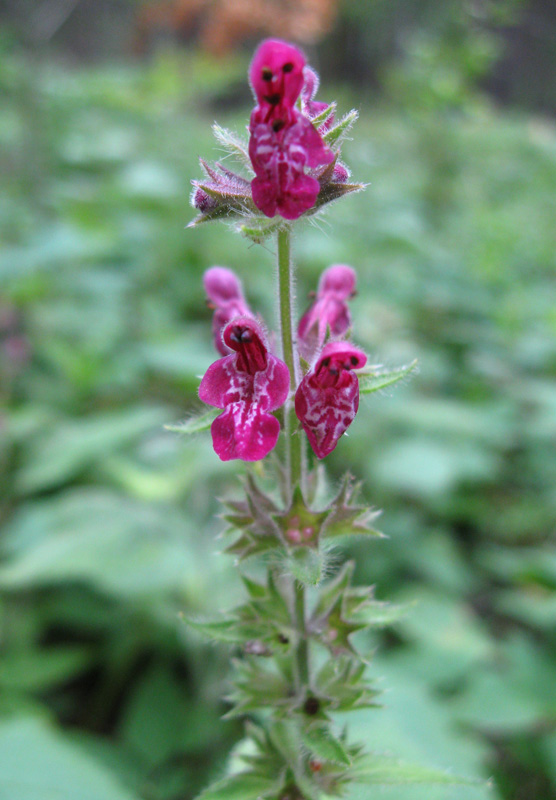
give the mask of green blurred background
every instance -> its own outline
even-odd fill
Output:
[[[378,795],[391,800],[549,800],[556,797],[556,335],[556,6],[552,0],[304,2],[267,1],[1,0],[0,13],[0,799],[8,800],[188,800],[223,769],[242,726],[220,720],[231,652],[202,641],[180,622],[179,611],[209,614],[231,606],[241,592],[231,561],[219,554],[218,496],[238,494],[239,464],[218,462],[207,437],[184,441],[162,428],[196,408],[197,380],[214,358],[200,275],[211,264],[229,265],[242,276],[252,305],[274,320],[273,245],[253,246],[220,225],[188,231],[190,179],[199,175],[197,158],[221,156],[209,130],[213,120],[242,132],[251,106],[245,73],[254,44],[267,34],[299,40],[324,78],[319,99],[338,98],[340,110],[358,107],[362,114],[344,157],[368,190],[331,207],[318,225],[302,225],[296,243],[300,311],[321,270],[333,262],[350,263],[359,273],[359,293],[352,306],[357,340],[375,361],[393,366],[418,357],[421,374],[393,392],[364,401],[351,431],[327,461],[334,479],[348,467],[363,478],[366,499],[385,510],[381,526],[389,538],[371,545],[353,544],[337,557],[356,557],[358,581],[376,584],[377,597],[412,603],[410,614],[393,629],[369,642],[377,651],[369,669],[384,690],[384,708],[352,715],[352,734],[379,750],[493,781],[492,789],[399,788]]]

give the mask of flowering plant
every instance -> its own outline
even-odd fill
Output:
[[[376,705],[377,692],[366,675],[366,660],[352,639],[356,632],[395,621],[403,609],[374,600],[372,589],[352,585],[353,562],[336,567],[330,551],[344,535],[382,536],[372,525],[379,513],[357,501],[359,487],[348,473],[333,496],[328,495],[321,462],[338,446],[358,411],[360,396],[396,383],[414,370],[415,362],[391,371],[368,365],[366,353],[350,340],[352,320],[348,304],[356,289],[356,273],[349,265],[331,265],[321,276],[315,299],[294,330],[291,236],[294,221],[315,213],[329,202],[364,187],[349,181],[349,170],[340,160],[340,142],[358,116],[353,110],[337,121],[335,104],[316,101],[318,78],[296,46],[273,39],[264,41],[255,52],[249,74],[256,104],[250,116],[248,142],[217,126],[216,137],[250,173],[233,172],[222,164],[201,163],[207,178],[194,182],[192,202],[199,213],[192,226],[224,218],[256,242],[274,232],[277,244],[280,346],[248,304],[239,278],[226,267],[211,267],[204,275],[204,285],[213,316],[214,344],[219,356],[202,378],[198,396],[210,408],[175,429],[190,433],[210,428],[215,452],[222,460],[265,461],[262,470],[246,472],[243,500],[226,500],[229,543],[226,552],[235,555],[247,595],[246,601],[221,620],[186,620],[192,628],[234,647],[237,651],[228,717],[247,716],[245,741],[237,749],[241,766],[202,793],[200,800],[319,800],[348,796],[357,785],[418,782],[455,783],[454,775],[404,763],[384,754],[369,754],[335,725],[334,714]]]

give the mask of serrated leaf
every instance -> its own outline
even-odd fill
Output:
[[[370,754],[359,758],[353,768],[353,777],[356,782],[363,782],[367,784],[382,785],[419,784],[479,785],[481,780],[454,775],[444,770],[429,767],[400,760],[394,757],[382,754]]]
[[[240,773],[224,779],[214,784],[201,793],[195,800],[261,800],[279,791],[281,785],[276,781],[249,772],[247,773]]]
[[[210,408],[197,414],[191,416],[182,422],[165,425],[164,428],[169,431],[180,433],[186,435],[191,435],[203,432],[209,430],[215,418],[221,413],[221,409],[214,408]]]
[[[359,386],[360,394],[367,394],[375,392],[388,387],[413,374],[417,371],[417,358],[409,364],[390,370],[385,370],[381,368],[374,371],[364,371],[357,373],[359,381]]]
[[[411,604],[400,604],[396,605],[391,603],[371,600],[364,603],[353,612],[349,614],[349,622],[353,624],[360,625],[367,627],[382,627],[389,626],[405,616],[411,607]]]
[[[323,137],[322,137],[326,144],[331,147],[338,143],[341,139],[349,130],[357,120],[359,115],[357,110],[353,109],[341,118],[339,122],[330,129],[324,133]]]
[[[243,642],[246,636],[239,632],[235,621],[230,619],[210,621],[200,621],[194,620],[182,614],[181,619],[191,628],[215,640],[233,643]]]
[[[351,765],[351,759],[342,744],[332,733],[327,724],[313,725],[302,733],[302,739],[306,746],[319,758],[328,761],[346,766]]]

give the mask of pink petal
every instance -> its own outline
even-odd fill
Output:
[[[227,399],[227,395],[234,390],[233,381],[235,377],[235,371],[233,365],[236,357],[235,354],[230,354],[215,362],[210,366],[203,377],[198,391],[199,397],[202,401],[217,408],[225,408],[228,402],[233,402]]]
[[[300,173],[284,187],[283,194],[277,199],[277,209],[283,218],[293,220],[299,218],[304,212],[309,210],[314,207],[320,186],[317,180],[310,176]]]
[[[343,337],[351,326],[351,317],[346,301],[355,292],[356,274],[352,268],[346,265],[332,265],[321,274],[316,300],[300,320],[298,328],[298,338],[301,355],[305,360],[310,361],[316,352],[324,343],[328,329],[333,337]]]
[[[244,316],[235,319],[227,324],[223,332],[223,343],[234,351],[231,355],[224,357],[210,366],[202,380],[199,390],[199,398],[209,404],[226,410],[211,425],[214,449],[222,460],[238,458],[248,461],[255,461],[265,457],[276,444],[280,428],[278,421],[268,413],[282,406],[288,396],[290,381],[289,369],[285,363],[268,352],[264,331],[256,320]]]
[[[221,460],[226,461],[234,459],[241,459],[245,461],[257,461],[265,457],[275,446],[279,435],[280,427],[278,420],[270,414],[260,411],[254,404],[245,402],[239,402],[229,405],[223,413],[212,422],[211,431],[214,449]]]
[[[207,295],[210,301],[217,305],[222,305],[234,301],[244,302],[243,294],[240,280],[233,271],[227,268],[219,266],[214,266],[204,272],[203,279],[203,284]]]
[[[255,53],[249,69],[249,77],[259,105],[275,106],[283,104],[292,108],[300,94],[303,84],[303,69],[306,62],[302,52],[293,45],[278,39],[267,39],[260,44]]]
[[[335,156],[331,149],[327,146],[309,119],[299,114],[296,124],[290,127],[284,137],[284,144],[291,147],[292,145],[304,149],[306,156],[306,165],[313,168],[322,165],[330,164],[334,160]]]
[[[288,367],[284,362],[269,353],[268,358],[268,367],[263,375],[264,380],[256,375],[255,384],[255,389],[258,394],[258,400],[260,407],[267,411],[274,411],[284,404],[288,396],[290,384],[290,376]]]
[[[351,371],[365,366],[367,356],[348,342],[332,342],[325,346],[314,367],[305,375],[296,392],[295,401],[296,414],[308,437],[311,447],[320,460],[331,452],[356,415],[359,404],[359,386],[357,376]]]
[[[253,178],[252,183],[251,182],[253,201],[256,207],[268,217],[274,217],[277,211],[277,193],[275,183],[267,176]]]
[[[347,299],[355,292],[357,276],[355,270],[348,265],[340,264],[335,264],[326,269],[321,275],[319,283],[318,293],[320,297],[326,293],[333,293],[342,299]]]

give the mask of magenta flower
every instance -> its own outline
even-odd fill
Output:
[[[301,318],[298,328],[298,341],[300,353],[306,361],[311,361],[314,355],[324,344],[328,331],[333,338],[343,337],[351,326],[351,318],[347,301],[355,293],[356,281],[356,273],[352,268],[346,265],[332,265],[323,272],[320,278],[315,302]]]
[[[324,458],[334,449],[339,439],[349,426],[357,413],[359,402],[359,380],[352,370],[362,368],[366,362],[366,355],[347,341],[328,343],[323,349],[315,365],[305,376],[298,387],[295,397],[295,411],[308,437],[310,445],[319,459]]]
[[[218,266],[206,270],[203,277],[203,283],[208,299],[209,307],[214,308],[212,327],[215,347],[220,354],[224,356],[228,355],[231,351],[224,343],[222,339],[222,330],[226,324],[236,317],[250,317],[254,316],[245,299],[243,294],[241,282],[232,270]]]
[[[249,154],[256,177],[251,182],[252,195],[255,206],[267,216],[272,217],[277,213],[286,219],[296,219],[315,205],[320,186],[316,177],[305,174],[305,168],[314,168],[334,162],[334,154],[326,145],[308,118],[294,107],[303,87],[305,60],[303,54],[295,47],[280,40],[269,39],[263,42],[256,51],[250,69],[250,78],[257,102],[250,119]]]
[[[246,315],[227,323],[222,336],[224,344],[234,352],[212,364],[202,379],[199,390],[199,397],[203,402],[224,410],[213,422],[211,428],[214,449],[221,460],[241,459],[245,461],[257,461],[265,457],[276,445],[280,429],[279,421],[270,413],[283,405],[288,395],[290,378],[286,364],[268,352],[262,328],[257,321]]]

